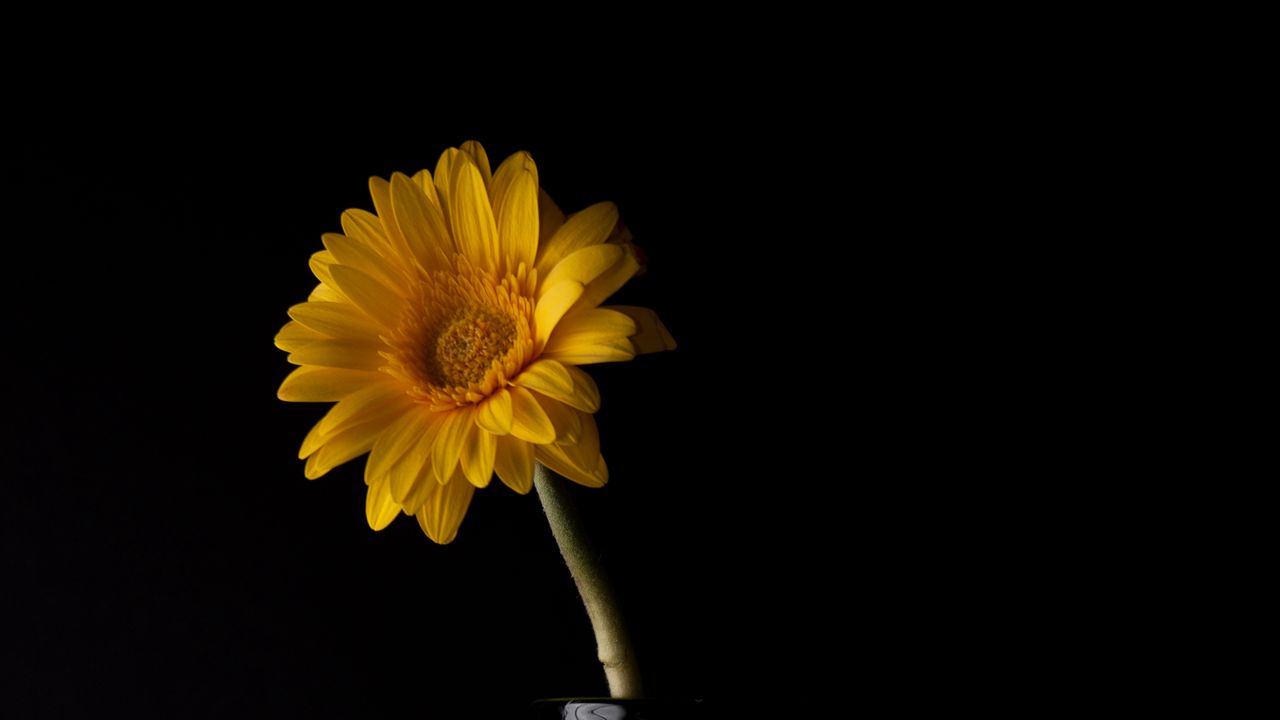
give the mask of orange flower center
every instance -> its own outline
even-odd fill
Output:
[[[440,387],[465,387],[479,384],[496,361],[503,357],[515,342],[516,327],[511,317],[483,306],[461,307],[442,322],[429,342],[425,362],[425,371],[432,383]]]
[[[533,284],[520,266],[518,273],[497,277],[473,267],[462,255],[456,255],[452,272],[421,273],[397,328],[382,340],[389,346],[383,355],[389,363],[382,370],[403,382],[408,395],[438,411],[477,403],[508,384],[533,358],[533,301],[529,289]]]

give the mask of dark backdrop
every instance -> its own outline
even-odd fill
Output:
[[[575,491],[619,586],[653,695],[720,699],[766,688],[752,681],[799,662],[775,645],[792,633],[784,603],[823,593],[829,575],[805,586],[791,583],[782,544],[804,520],[790,508],[810,482],[790,461],[826,451],[782,442],[776,429],[813,423],[792,410],[827,370],[805,379],[786,372],[788,354],[817,348],[793,342],[799,320],[781,309],[805,278],[786,275],[787,258],[766,251],[803,248],[809,238],[787,235],[782,189],[802,179],[783,149],[803,157],[805,138],[756,134],[752,151],[726,129],[752,121],[749,101],[727,110],[613,98],[590,105],[475,117],[436,109],[362,117],[349,103],[190,106],[133,115],[125,126],[82,122],[14,131],[6,145],[7,229],[4,293],[6,437],[5,500],[0,509],[1,628],[6,704],[69,717],[110,708],[157,716],[466,717],[459,709],[477,704],[513,714],[532,698],[604,693],[589,625],[534,496],[518,496],[498,484],[477,494],[455,544],[436,547],[409,517],[376,534],[365,525],[361,459],[309,483],[296,447],[325,406],[280,403],[274,390],[290,368],[271,337],[315,283],[305,263],[348,206],[370,209],[366,177],[433,167],[440,150],[473,138],[484,142],[495,165],[513,150],[531,150],[545,186],[567,212],[612,199],[648,256],[649,268],[614,299],[656,308],[680,343],[677,351],[590,369],[604,395],[599,421],[612,479],[606,489]]]

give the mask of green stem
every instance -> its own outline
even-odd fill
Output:
[[[633,698],[642,696],[641,682],[635,655],[612,588],[585,533],[581,519],[567,490],[565,482],[540,464],[535,463],[534,482],[555,538],[583,600],[596,637],[598,657],[604,668],[611,696],[615,698]]]

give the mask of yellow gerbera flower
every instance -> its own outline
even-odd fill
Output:
[[[320,282],[305,303],[294,306],[275,342],[298,367],[283,381],[277,396],[286,401],[337,402],[302,441],[306,477],[313,479],[366,452],[367,518],[374,531],[384,528],[401,512],[414,515],[427,535],[438,544],[452,542],[476,488],[487,486],[493,473],[519,494],[530,491],[535,460],[573,481],[592,487],[603,486],[608,476],[593,415],[600,403],[597,386],[578,365],[631,359],[636,353],[674,348],[674,342],[652,310],[633,307],[598,307],[641,268],[612,203],[599,203],[566,218],[540,188],[535,164],[527,152],[513,154],[493,173],[482,145],[471,142],[443,152],[433,172],[369,179],[375,214],[353,208],[341,216],[344,233],[324,235],[325,250],[312,255],[310,267]]]

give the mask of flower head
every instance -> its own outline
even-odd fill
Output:
[[[443,152],[433,172],[369,179],[375,213],[352,209],[342,213],[343,234],[328,234],[309,265],[320,282],[306,302],[293,307],[275,342],[298,367],[283,382],[277,395],[286,401],[337,402],[304,439],[300,453],[309,479],[366,453],[367,516],[371,528],[381,530],[401,512],[415,516],[425,533],[438,544],[452,542],[476,488],[486,487],[494,474],[519,494],[530,491],[535,460],[579,484],[599,488],[608,478],[593,414],[601,403],[597,387],[579,365],[632,359],[636,353],[674,348],[674,343],[652,310],[600,304],[641,269],[636,253],[612,203],[598,203],[566,218],[539,186],[537,168],[528,153],[515,153],[493,173],[483,147],[471,142]]]

